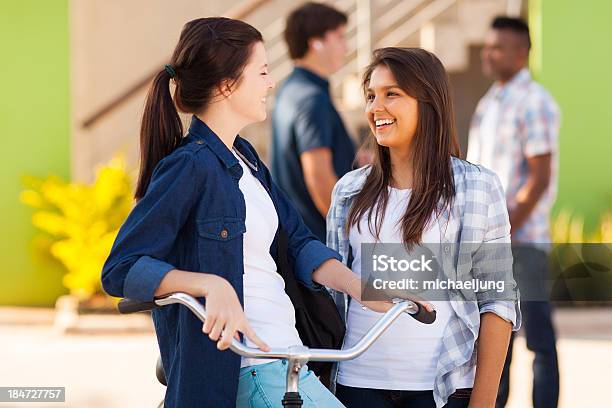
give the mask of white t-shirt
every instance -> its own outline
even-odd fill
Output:
[[[246,232],[243,237],[244,273],[243,277],[244,293],[244,310],[248,321],[256,334],[271,347],[280,347],[284,348],[293,345],[303,345],[296,329],[295,311],[292,303],[285,291],[284,280],[278,273],[274,259],[270,254],[270,247],[273,241],[278,225],[278,217],[272,200],[264,187],[238,155],[234,154],[239,160],[244,173],[239,181],[239,187],[244,197],[246,208]],[[241,367],[267,363],[276,360],[241,358]],[[257,347],[247,338],[245,343],[250,347]]]
[[[437,370],[437,364],[441,349],[444,331],[450,320],[457,317],[448,301],[430,301],[437,313],[436,321],[430,325],[423,324],[406,314],[400,316],[366,352],[359,357],[339,364],[338,383],[350,387],[396,390],[432,390]],[[360,233],[355,226],[350,228],[349,239],[354,259],[352,265],[353,272],[361,276],[361,243],[402,243],[400,221],[406,209],[410,196],[411,190],[400,190],[391,188],[389,200],[381,228],[379,241],[370,233],[367,222],[367,216],[360,220]],[[364,310],[358,302],[350,301],[347,321],[347,332],[344,343],[344,348],[353,347],[382,315],[368,309]],[[436,244],[441,242],[441,232],[437,222],[433,219],[422,236],[422,244]],[[475,372],[473,371],[462,380],[460,388],[472,388]]]

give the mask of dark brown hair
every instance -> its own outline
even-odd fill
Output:
[[[491,28],[495,30],[508,30],[521,37],[522,40],[527,48],[527,49],[531,49],[531,42],[529,28],[527,23],[523,19],[515,17],[502,16],[498,16],[491,22]]]
[[[141,125],[140,140],[141,155],[139,176],[135,196],[137,200],[144,196],[156,164],[178,147],[183,136],[183,127],[177,110],[193,114],[202,112],[220,88],[222,81],[229,80],[230,86],[238,81],[249,58],[254,44],[263,41],[261,33],[253,27],[244,22],[227,18],[216,17],[192,20],[184,26],[170,62],[172,68],[167,70],[163,68],[155,77],[148,93]],[[174,103],[170,90],[170,78],[175,80]],[[171,75],[173,69],[175,74]]]
[[[330,6],[320,3],[308,2],[291,12],[287,19],[284,35],[291,59],[302,58],[309,50],[308,41],[312,38],[321,38],[329,31],[334,30],[347,23],[347,15]]]
[[[380,66],[385,66],[390,70],[401,89],[418,101],[418,123],[411,145],[413,160],[413,187],[409,202],[401,221],[402,241],[407,248],[420,243],[423,232],[434,213],[439,216],[439,209],[452,206],[455,191],[451,160],[451,156],[459,156],[460,152],[455,129],[453,108],[447,74],[442,64],[434,54],[418,48],[400,48],[391,47],[374,50],[372,62],[366,69],[363,78],[363,88],[366,93],[373,70]],[[359,230],[359,220],[367,214],[369,229],[378,239],[389,197],[389,187],[392,180],[391,161],[388,147],[377,145],[375,149],[375,158],[362,190],[358,193],[349,212],[347,228],[356,224]],[[372,216],[376,207],[374,220],[375,230],[372,232]],[[438,208],[440,201],[443,206]]]

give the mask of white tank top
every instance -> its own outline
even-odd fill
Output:
[[[296,329],[295,312],[292,302],[286,294],[282,277],[278,274],[275,262],[270,253],[270,247],[273,241],[278,225],[278,217],[272,200],[264,187],[247,166],[234,152],[234,154],[239,160],[244,173],[239,181],[239,188],[243,194],[246,206],[246,232],[243,237],[244,273],[243,277],[244,293],[244,308],[247,319],[257,335],[271,347],[285,347],[302,344]],[[241,358],[241,367],[267,363],[276,360]],[[247,337],[246,344],[251,347],[256,347]]]
[[[449,302],[443,301],[431,301],[437,313],[436,321],[430,325],[422,324],[406,314],[399,317],[375,343],[360,357],[339,364],[338,382],[343,385],[352,387],[394,390],[433,390],[444,332],[449,321],[457,318]],[[350,228],[349,239],[354,259],[352,265],[353,272],[361,276],[361,244],[378,242],[385,243],[402,243],[401,230],[398,222],[403,216],[410,197],[411,189],[401,190],[390,188],[390,196],[380,232],[380,240],[376,240],[369,230],[366,216],[360,220],[360,232],[354,227]],[[358,302],[351,300],[347,320],[347,332],[344,343],[344,348],[353,347],[382,315],[369,310],[364,310]],[[441,240],[439,224],[435,221],[430,223],[422,238],[423,244],[438,244]],[[460,388],[473,387],[474,370],[461,380]]]

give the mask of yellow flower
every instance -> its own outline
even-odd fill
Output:
[[[123,156],[117,156],[108,163],[97,170],[95,182],[91,185],[67,182],[55,176],[45,178],[25,177],[22,182],[28,188],[20,193],[20,201],[35,209],[32,219],[33,224],[44,233],[51,244],[40,247],[62,263],[67,270],[62,283],[74,295],[85,298],[97,293],[101,293],[100,272],[109,253],[119,228],[131,210],[133,203],[133,188],[132,179],[126,169],[126,164]]]

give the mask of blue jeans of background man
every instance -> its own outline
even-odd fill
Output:
[[[534,408],[557,408],[559,392],[559,376],[556,343],[556,337],[551,317],[552,313],[547,290],[547,279],[549,271],[547,253],[532,246],[513,246],[514,266],[514,277],[518,284],[521,296],[520,306],[522,314],[522,325],[525,335],[527,348],[535,354],[533,365],[533,379],[532,400]],[[509,376],[514,336],[514,332],[511,338],[508,352],[503,370],[496,404],[496,408],[503,408],[507,401],[510,388]]]

